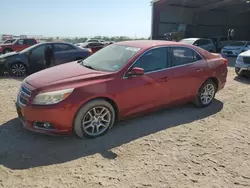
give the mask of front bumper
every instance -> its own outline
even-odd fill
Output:
[[[250,73],[250,64],[247,64],[241,61],[236,60],[235,68],[237,69],[239,74],[248,73]]]
[[[63,108],[64,109],[50,107],[40,106],[34,107],[36,106],[23,106],[21,105],[17,102],[15,105],[19,120],[20,120],[24,128],[34,132],[51,135],[68,135],[72,133],[72,126],[74,115],[71,109],[67,109]],[[49,122],[53,127],[53,129],[51,129],[41,128],[36,126],[36,122]]]

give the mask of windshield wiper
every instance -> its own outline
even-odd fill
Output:
[[[99,70],[89,65],[84,65],[86,64],[82,63],[83,66],[90,69],[94,70],[98,70],[97,71]]]

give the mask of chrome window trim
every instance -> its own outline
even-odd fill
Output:
[[[126,75],[132,66],[145,54],[151,50],[155,49],[164,48],[187,48],[192,50],[196,52],[201,58],[200,60],[193,62],[183,65],[181,65],[169,67],[166,68],[153,71],[146,72],[145,75],[152,73],[163,71],[165,70],[177,68],[193,64],[198,62],[205,59],[204,58],[197,50],[196,50],[190,47],[186,46],[185,46],[179,45],[181,46],[160,46],[151,48],[142,53],[139,57],[135,59],[133,63],[129,67],[124,74],[122,78],[125,79],[130,78],[127,76]]]

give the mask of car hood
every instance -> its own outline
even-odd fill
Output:
[[[2,44],[1,42],[0,46],[3,47],[9,46],[14,45],[10,43],[8,44]]]
[[[19,53],[17,52],[11,52],[6,54],[0,55],[0,58],[7,58],[12,56],[19,55]]]
[[[235,50],[243,48],[243,46],[225,46],[224,49],[227,50]]]
[[[240,56],[250,56],[250,50],[246,51],[240,54]]]
[[[25,79],[25,83],[26,82],[30,85],[36,88],[54,87],[58,87],[74,83],[74,84],[78,81],[88,80],[92,80],[93,82],[93,78],[94,78],[110,74],[110,73],[106,72],[96,71],[85,67],[81,65],[76,61],[74,62],[67,63],[53,67],[40,71],[29,76]]]

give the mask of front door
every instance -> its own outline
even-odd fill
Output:
[[[143,68],[145,73],[144,75],[132,77],[127,76],[127,74],[122,78],[120,82],[121,92],[118,96],[117,100],[118,100],[122,107],[121,112],[124,116],[130,115],[138,112],[145,111],[149,109],[154,108],[165,103],[165,99],[168,98],[169,100],[170,91],[165,87],[170,75],[170,73],[166,70],[167,66],[167,47],[162,47],[160,48],[152,49],[141,56],[132,66],[128,71],[129,72],[133,67]]]
[[[28,47],[24,44],[24,39],[20,39],[16,41],[15,46],[15,51],[21,51],[26,48]]]
[[[46,45],[44,44],[42,44],[38,46],[32,50],[29,56],[29,64],[32,70],[32,72],[36,72],[44,69],[45,67],[45,49]]]

